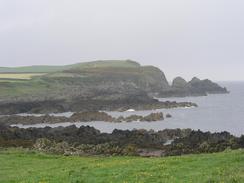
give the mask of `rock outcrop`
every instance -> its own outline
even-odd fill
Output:
[[[177,77],[173,80],[172,85],[173,88],[177,88],[181,89],[187,86],[187,84],[188,84],[186,80],[185,80],[181,77]]]
[[[160,113],[152,113],[146,116],[134,115],[133,115],[126,117],[121,116],[114,120],[117,122],[126,122],[139,121],[144,122],[142,121],[151,122],[156,121],[160,121],[164,120],[164,116],[162,112],[158,112]]]
[[[94,128],[87,126],[82,126],[78,128],[74,126],[51,128],[48,127],[44,128],[35,128],[21,129],[19,128],[0,125],[0,147],[21,147],[34,148],[37,150],[52,153],[68,155],[126,155],[149,156],[164,156],[199,153],[206,153],[219,152],[228,149],[233,149],[244,148],[244,136],[236,137],[227,132],[213,133],[208,132],[194,131],[190,129],[181,130],[179,129],[174,129],[170,130],[168,129],[156,132],[151,130],[150,131],[142,130],[115,130],[111,133],[102,133]]]
[[[12,102],[8,103],[0,104],[0,115],[7,115],[23,113],[36,113],[43,114],[56,113],[60,113],[68,111],[74,112],[101,111],[125,111],[129,109],[142,110],[149,110],[166,108],[166,109],[170,108],[183,107],[197,107],[197,104],[189,102],[172,102],[168,101],[162,102],[155,99],[150,98],[146,96],[144,98],[141,96],[128,96],[127,98],[110,100],[99,99],[95,100],[93,99],[89,99],[83,100],[79,98],[75,98],[71,101],[63,100],[41,101],[17,102]]]
[[[192,78],[192,80],[188,82],[182,78],[180,77],[178,77],[173,80],[173,82],[170,91],[163,92],[162,91],[161,96],[172,97],[177,97],[196,96],[205,96],[208,94],[223,94],[228,93],[227,89],[220,86],[218,84],[211,81],[207,79],[203,80],[200,80],[200,79],[196,77]]]
[[[145,121],[149,122],[158,121],[164,120],[164,116],[162,112],[156,113],[152,113],[146,116],[134,115],[133,115],[126,117],[121,116],[117,118],[111,116],[104,112],[95,111],[93,112],[82,112],[74,113],[71,117],[57,116],[46,115],[42,116],[23,116],[15,115],[0,117],[0,124],[9,125],[16,125],[18,124],[27,125],[48,123],[49,124],[67,122],[72,122],[70,123],[79,122],[89,122],[96,121],[113,122],[117,123],[120,122]]]
[[[207,79],[203,80],[201,80],[197,78],[193,78],[188,84],[192,91],[193,91],[197,93],[198,92],[205,92],[207,94],[217,94],[228,93],[227,89],[220,86],[218,84],[211,81]]]
[[[84,122],[99,121],[112,122],[116,120],[111,116],[104,112],[98,112],[94,111],[96,112],[83,112],[75,113],[69,118],[69,122]]]

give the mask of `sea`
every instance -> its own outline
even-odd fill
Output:
[[[149,114],[153,112],[162,112],[165,114],[171,114],[173,118],[165,118],[164,120],[155,122],[130,122],[114,123],[98,121],[90,122],[65,123],[53,124],[17,125],[22,128],[35,127],[43,127],[48,126],[52,127],[63,126],[76,125],[77,127],[84,126],[90,126],[94,127],[102,132],[106,132],[111,133],[115,129],[127,130],[140,129],[153,130],[157,131],[165,129],[171,129],[182,128],[180,129],[190,128],[196,130],[200,129],[202,131],[218,132],[227,131],[236,136],[244,135],[244,82],[220,82],[219,84],[226,87],[231,92],[228,94],[211,94],[207,96],[197,97],[171,98],[161,98],[158,100],[165,101],[173,101],[182,102],[184,101],[197,103],[198,107],[186,108],[162,109],[157,110],[137,111],[132,110],[124,112],[106,112],[114,117],[123,116],[127,116],[135,114],[144,116]],[[65,116],[69,116],[73,114],[69,111],[68,113],[58,114],[52,114],[54,115]]]

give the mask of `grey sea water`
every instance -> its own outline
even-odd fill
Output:
[[[108,112],[113,116],[126,116],[134,114],[146,115],[152,112],[160,112],[169,113],[174,117],[168,118],[162,121],[154,122],[147,122],[113,123],[103,122],[75,123],[76,126],[86,125],[92,126],[98,129],[102,132],[111,132],[115,129],[130,129],[145,129],[149,130],[152,129],[157,131],[168,128],[172,129],[177,128],[186,128],[199,129],[203,131],[219,132],[223,131],[227,131],[233,134],[238,136],[244,133],[244,82],[221,82],[220,84],[227,87],[231,94],[226,94],[210,95],[202,97],[193,97],[177,98],[159,99],[165,102],[165,100],[182,102],[180,101],[187,101],[197,103],[199,107],[195,108],[185,108],[167,109],[148,111],[122,112]],[[59,124],[50,124],[44,126],[48,126],[55,127],[58,126],[67,126],[72,124],[70,123],[61,123]],[[44,127],[43,124],[35,124],[37,125],[25,126],[23,127]]]

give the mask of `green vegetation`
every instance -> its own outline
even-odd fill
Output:
[[[58,97],[66,99],[70,97],[81,96],[87,97],[87,93],[97,96],[94,92],[98,92],[98,90],[88,89],[96,87],[100,89],[101,93],[108,92],[108,87],[114,92],[116,90],[121,93],[127,93],[129,87],[134,89],[130,91],[138,91],[138,87],[149,90],[156,87],[160,89],[162,82],[161,71],[153,67],[142,67],[136,62],[129,60],[105,60],[103,61],[99,61],[79,63],[71,65],[61,66],[35,66],[11,68],[0,68],[0,99],[9,100],[13,98],[19,98],[24,99],[29,98],[42,100],[48,98],[57,99]],[[121,82],[126,83],[126,87],[122,87]],[[125,91],[121,92],[123,88]]]
[[[29,183],[35,182],[40,183],[63,183],[73,182],[94,183],[108,183],[112,182],[119,183],[150,183],[173,182],[184,183],[218,182],[231,183],[244,182],[244,150],[227,151],[220,153],[182,156],[162,158],[121,157],[87,157],[50,155],[40,153],[21,149],[0,150],[0,183],[16,182]]]
[[[78,68],[82,69],[93,68],[101,68],[110,67],[116,68],[114,67],[122,68],[126,68],[130,67],[132,68],[136,68],[140,67],[140,64],[134,61],[128,60],[101,60],[97,61],[89,62],[80,63],[72,65],[71,69],[72,68]]]
[[[18,79],[1,79],[0,77],[0,83],[11,83],[20,82],[24,82],[28,80]]]
[[[72,66],[26,66],[24,67],[0,67],[0,73],[44,73],[53,72],[62,71],[62,70],[70,68]]]
[[[33,78],[35,76],[41,76],[47,74],[45,73],[0,73],[0,79],[7,79],[14,80],[12,79],[21,80],[29,80]]]
[[[78,98],[103,99],[108,100],[121,98],[128,98],[128,96],[138,96],[140,100],[145,98],[146,94],[159,97],[193,95],[207,95],[207,93],[227,93],[227,90],[214,83],[209,80],[205,80],[193,79],[193,81],[188,83],[186,87],[176,88],[170,86],[163,72],[158,68],[151,66],[142,66],[138,63],[130,60],[100,60],[102,61],[87,62],[61,66],[35,66],[12,68],[0,68],[0,100],[5,101],[17,100],[28,101],[41,101],[50,99],[55,100],[64,100]],[[47,73],[41,76],[40,73]],[[24,79],[24,83],[20,81]]]
[[[19,96],[24,96],[28,95],[30,96],[35,94],[36,95],[37,95],[42,92],[47,91],[48,87],[45,82],[39,81],[39,79],[32,79],[28,80],[18,79],[1,79],[0,88],[0,97],[5,98],[7,98]],[[40,76],[35,76],[38,77]]]
[[[127,60],[108,60],[104,61],[99,61],[89,62],[79,63],[70,65],[58,66],[40,65],[35,66],[15,67],[0,67],[0,73],[45,73],[56,72],[70,69],[75,68],[88,68],[107,67],[137,67],[141,66],[137,63],[133,61]]]

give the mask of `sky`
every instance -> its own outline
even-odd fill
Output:
[[[0,66],[51,65],[61,65],[94,60],[117,59],[129,59],[137,61],[144,65],[155,65],[165,72],[166,76],[170,80],[177,76],[182,76],[189,81],[194,75],[202,79],[208,78],[215,81],[244,80],[244,0],[238,0],[20,0],[0,0]]]

